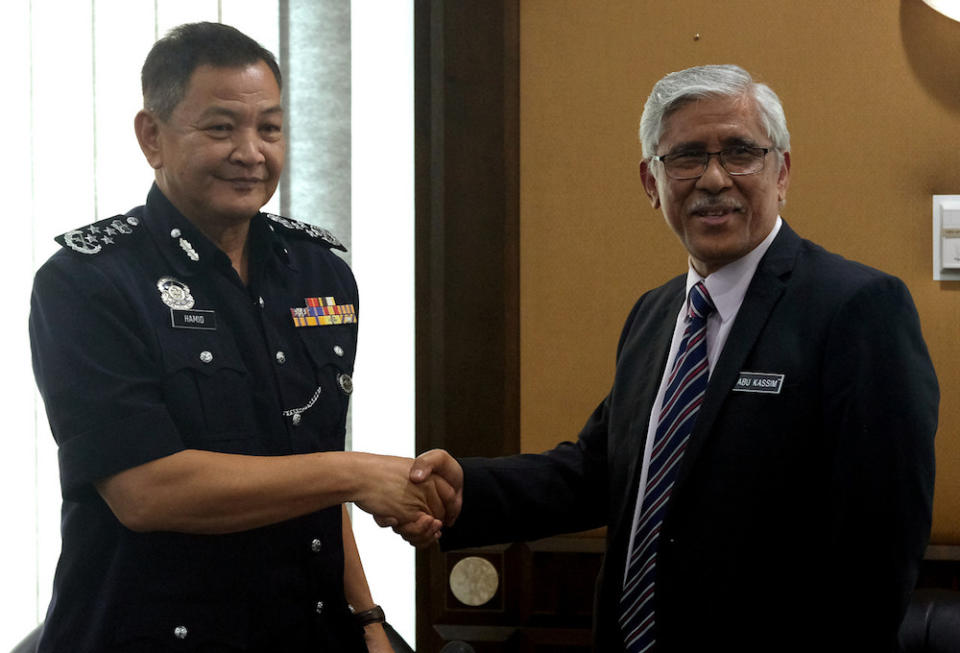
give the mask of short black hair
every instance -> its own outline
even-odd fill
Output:
[[[278,87],[282,88],[281,73],[275,57],[271,52],[252,39],[233,27],[219,23],[207,22],[182,24],[172,29],[152,47],[145,60],[141,73],[144,107],[162,121],[167,120],[184,96],[192,74],[200,65],[229,68],[242,67],[264,61],[274,74]]]

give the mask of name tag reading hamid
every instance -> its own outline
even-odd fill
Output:
[[[215,310],[175,310],[171,309],[171,323],[174,328],[198,329],[203,330],[217,330]]]
[[[770,394],[780,394],[785,376],[784,374],[751,372],[741,371],[739,376],[733,388],[734,391],[759,393]]]

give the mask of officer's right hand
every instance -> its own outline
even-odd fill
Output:
[[[463,480],[463,470],[459,463],[445,450],[436,449],[421,454],[414,462],[409,471],[409,479],[420,487],[433,485],[439,500],[443,502],[444,524],[450,527],[455,522],[462,508]],[[441,533],[435,522],[429,515],[422,514],[416,520],[397,523],[386,523],[378,519],[380,526],[390,526],[408,542],[419,548],[430,545],[440,537]]]

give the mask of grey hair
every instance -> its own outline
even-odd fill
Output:
[[[706,65],[670,73],[655,84],[646,102],[640,123],[639,136],[642,146],[643,158],[648,159],[655,155],[664,127],[664,121],[673,112],[688,103],[699,99],[733,97],[750,97],[756,102],[762,125],[777,152],[779,161],[783,162],[783,153],[790,150],[790,138],[784,111],[780,100],[773,90],[763,83],[755,82],[747,71],[737,65]]]

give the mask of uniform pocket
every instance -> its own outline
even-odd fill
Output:
[[[206,449],[216,443],[215,450],[236,453],[258,453],[251,450],[247,441],[257,428],[251,397],[253,381],[230,335],[214,332],[162,329],[157,332],[163,360],[165,401],[188,446]]]
[[[320,370],[326,367],[331,367],[342,373],[352,373],[356,349],[357,333],[355,324],[350,324],[298,329],[297,331],[316,369]]]
[[[352,372],[356,349],[356,324],[349,324],[298,329],[298,334],[313,367],[320,390],[310,407],[302,412],[302,419],[316,427],[320,433],[339,433],[344,427],[349,400],[353,390]]]

